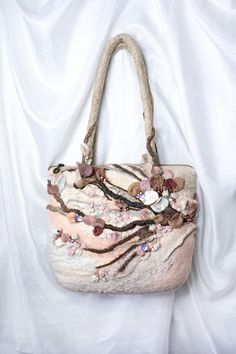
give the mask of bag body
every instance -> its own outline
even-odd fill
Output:
[[[72,290],[86,292],[136,294],[170,290],[181,286],[189,276],[195,243],[197,202],[196,197],[196,173],[192,166],[177,164],[160,164],[154,139],[155,133],[153,126],[153,105],[143,56],[136,42],[128,34],[121,34],[112,38],[103,51],[96,77],[88,126],[82,149],[82,161],[73,166],[67,166],[60,164],[48,167],[48,185],[49,203],[47,207],[49,215],[49,227],[48,248],[52,269],[60,284]],[[137,70],[144,113],[147,153],[143,156],[144,160],[142,164],[115,164],[97,165],[93,163],[93,156],[98,114],[110,59],[115,52],[122,48],[127,49],[133,57]]]

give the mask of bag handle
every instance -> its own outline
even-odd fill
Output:
[[[155,136],[155,130],[153,126],[153,102],[147,75],[146,67],[142,53],[136,41],[130,36],[126,34],[118,34],[109,40],[102,54],[96,75],[92,99],[90,114],[87,128],[87,132],[82,145],[82,161],[88,164],[91,164],[93,160],[93,154],[97,125],[97,121],[106,78],[109,65],[111,58],[117,51],[123,48],[127,50],[133,58],[136,68],[140,89],[141,96],[143,107],[145,124],[146,140],[146,146],[148,153],[148,157],[150,158],[154,165],[159,165],[159,160],[156,146],[154,138]]]

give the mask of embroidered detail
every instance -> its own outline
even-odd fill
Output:
[[[179,176],[175,177],[173,172],[168,169],[162,169],[157,166],[150,166],[146,160],[146,171],[142,173],[137,168],[130,171],[128,166],[113,165],[117,170],[127,175],[127,178],[134,178],[138,174],[135,182],[133,182],[126,188],[119,187],[107,178],[106,169],[77,162],[77,177],[76,188],[86,188],[82,193],[90,197],[101,198],[101,204],[95,202],[91,203],[78,200],[77,204],[85,203],[84,208],[69,208],[60,195],[66,188],[66,179],[62,171],[59,176],[51,176],[48,182],[48,194],[52,195],[61,206],[47,206],[53,212],[57,212],[66,217],[70,223],[83,223],[91,227],[91,237],[97,237],[101,236],[102,240],[109,240],[112,244],[102,249],[93,248],[81,241],[78,233],[69,234],[59,229],[54,230],[54,243],[57,248],[64,248],[66,253],[69,257],[80,256],[85,252],[100,254],[116,251],[113,257],[111,252],[109,261],[105,263],[96,265],[92,281],[107,281],[123,272],[136,257],[141,257],[143,262],[152,252],[157,252],[161,246],[160,240],[175,229],[181,228],[184,223],[193,222],[197,209],[197,201],[193,199],[188,199],[178,192],[185,188],[185,179]],[[56,168],[56,174],[60,173],[61,166]]]

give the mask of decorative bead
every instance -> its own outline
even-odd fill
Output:
[[[75,220],[78,222],[82,221],[82,216],[77,214],[76,213]]]
[[[148,250],[149,248],[147,243],[143,243],[140,247],[143,252],[149,251]]]

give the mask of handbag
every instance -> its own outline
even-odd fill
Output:
[[[110,39],[102,53],[95,80],[88,126],[84,141],[81,145],[82,159],[73,166],[59,164],[49,166],[48,172],[47,189],[49,201],[47,206],[49,226],[48,247],[51,267],[56,278],[63,286],[72,290],[83,292],[118,294],[136,294],[166,291],[180,287],[188,278],[190,271],[195,242],[196,230],[197,197],[196,192],[196,172],[192,166],[184,164],[160,164],[155,142],[155,131],[153,125],[153,104],[143,55],[136,41],[128,34],[119,34]],[[98,165],[93,163],[94,146],[98,115],[111,56],[121,48],[125,48],[132,56],[136,67],[143,107],[146,138],[146,151],[141,164],[117,163]]]

